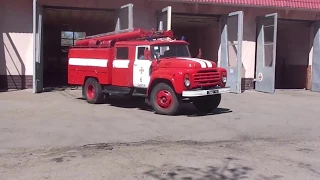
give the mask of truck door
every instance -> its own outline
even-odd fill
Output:
[[[146,48],[150,49],[150,46],[137,46],[136,48],[136,52],[134,64],[133,69],[133,83],[134,87],[139,88],[148,88],[149,83],[150,81],[150,73],[151,63],[153,63],[149,60],[144,58],[144,51]]]
[[[255,90],[257,91],[269,93],[275,93],[275,71],[276,59],[277,29],[278,13],[273,14],[269,14],[263,17],[258,17],[258,32],[257,43],[256,66],[256,73]]]
[[[242,60],[242,51],[243,29],[243,14],[242,10],[237,12],[233,12],[225,16],[222,16],[221,21],[221,43],[220,62],[220,66],[226,69],[228,74],[228,78],[226,86],[230,87],[232,93],[241,93],[241,82]]]
[[[312,83],[311,90],[315,92],[320,92],[320,22],[319,20],[315,22],[314,29],[315,34],[313,44],[313,50],[312,67],[312,79],[311,77]]]
[[[124,5],[120,7],[121,8],[117,10],[116,23],[115,31],[119,31],[121,30],[133,28],[133,4],[129,3],[129,4]]]
[[[163,9],[162,10],[160,14],[157,18],[157,24],[158,28],[156,29],[161,30],[167,31],[165,30],[171,30],[171,24],[172,8],[173,7],[169,6]]]
[[[112,85],[117,86],[123,86],[125,87],[132,86],[132,72],[132,66],[130,69],[129,66],[131,57],[129,57],[129,55],[131,51],[131,46],[130,48],[126,46],[116,46],[115,49],[115,58],[112,63]]]

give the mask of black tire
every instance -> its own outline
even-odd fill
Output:
[[[85,85],[82,85],[82,98],[86,98],[85,93],[86,95],[85,90]]]
[[[214,111],[219,105],[221,101],[221,94],[218,94],[216,95],[201,97],[194,99],[193,102],[194,106],[198,109],[198,111],[205,113],[210,113]]]
[[[88,78],[85,83],[84,88],[84,95],[88,103],[93,104],[98,104],[102,102],[103,100],[103,95],[102,88],[100,84],[96,79],[92,78]],[[92,92],[93,89],[93,94]]]
[[[175,92],[172,87],[165,83],[158,83],[152,90],[150,96],[150,103],[153,108],[157,114],[168,115],[175,115],[178,113],[180,105],[180,102]],[[160,98],[157,98],[157,96],[162,97],[165,97],[160,101],[163,103],[158,103],[160,100]],[[163,93],[165,94],[162,96],[161,95]]]

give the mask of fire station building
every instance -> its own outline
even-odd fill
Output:
[[[76,39],[86,36],[113,31],[117,28],[124,29],[132,27],[140,28],[173,30],[175,38],[184,37],[190,44],[189,48],[192,56],[196,57],[200,48],[202,52],[202,58],[216,62],[220,66],[228,69],[228,84],[234,93],[240,93],[244,90],[253,89],[258,91],[272,93],[277,89],[305,89],[320,92],[320,0],[175,0],[136,0],[132,1],[124,0],[23,0],[1,0],[0,11],[0,89],[17,89],[32,88],[35,93],[41,92],[47,88],[66,87],[67,83],[68,48],[74,44]]]

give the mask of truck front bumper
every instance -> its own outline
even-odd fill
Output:
[[[228,93],[230,92],[230,88],[227,87],[227,88],[212,89],[208,90],[195,90],[183,91],[182,93],[182,97],[197,97],[213,95],[219,94]]]

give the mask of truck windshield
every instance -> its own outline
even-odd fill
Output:
[[[187,45],[181,44],[170,44],[168,45],[159,45],[151,46],[151,50],[152,54],[151,54],[152,59],[155,59],[155,55],[158,54],[160,54],[160,58],[180,57],[190,57],[190,53]]]

